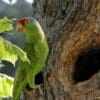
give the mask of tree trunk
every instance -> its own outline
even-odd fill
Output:
[[[47,62],[46,67],[43,73],[44,79],[44,84],[42,87],[44,94],[45,95],[41,95],[37,89],[36,90],[31,96],[27,95],[25,100],[100,100],[100,0],[34,0],[33,7],[33,17],[38,20],[45,32],[48,39],[50,50],[49,56]]]

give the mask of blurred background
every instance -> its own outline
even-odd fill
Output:
[[[6,16],[9,18],[15,18],[28,17],[32,17],[32,6],[33,0],[12,0],[12,2],[8,2],[11,0],[0,0],[0,18],[2,18]],[[0,36],[1,36],[7,40],[8,40],[22,48],[25,40],[25,34],[23,33],[17,33],[15,30],[14,28],[14,30],[8,33],[6,33],[0,34]],[[0,72],[3,73],[4,73],[10,76],[14,76],[14,75],[16,68],[14,68],[14,66],[10,63],[6,61],[1,62],[3,63],[4,67],[0,67]],[[15,21],[14,26],[16,26],[16,22]],[[0,66],[2,66],[1,64]]]
[[[8,2],[11,0],[0,0],[0,17],[9,16],[7,17],[13,18],[14,17],[18,18],[28,16],[32,16],[32,4],[33,0],[12,0],[12,2]]]

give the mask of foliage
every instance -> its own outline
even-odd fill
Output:
[[[0,20],[0,33],[12,30],[13,28],[12,23],[11,25],[11,20],[10,20],[6,17],[2,18]]]
[[[12,96],[13,80],[14,80],[14,79],[4,74],[0,74],[0,98],[3,98],[9,96],[7,97],[11,96]]]
[[[23,62],[28,62],[29,64],[29,59],[27,58],[27,54],[21,49],[17,46],[8,41],[1,37],[0,38],[0,63],[1,65],[1,61],[4,60],[8,61],[14,65],[15,65],[16,62],[19,57]],[[6,75],[2,74],[0,74],[0,98],[12,96],[13,79],[10,77]],[[0,33],[13,30],[13,27],[12,22],[17,19],[9,19],[6,17],[2,18],[0,20]]]
[[[0,39],[0,60],[6,60],[10,62],[14,65],[15,65],[15,63],[18,57],[23,61],[29,62],[29,61],[25,52],[23,51],[21,50],[23,49],[21,49],[17,46],[13,44],[6,40],[4,40],[1,36]]]

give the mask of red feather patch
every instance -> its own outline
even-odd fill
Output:
[[[28,23],[28,19],[26,18],[22,18],[18,20],[19,23],[24,26],[27,21]]]

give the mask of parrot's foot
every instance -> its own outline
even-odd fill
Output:
[[[36,89],[38,89],[41,95],[44,95],[43,91],[41,87],[41,85],[44,85],[42,84],[38,84],[40,85],[36,85],[35,88]]]
[[[27,88],[23,91],[28,95],[30,95],[30,96],[34,94],[37,90],[38,88],[39,93],[42,95],[44,95],[43,91],[41,87],[43,84],[38,84],[40,85],[35,85],[35,87],[33,88]]]
[[[32,90],[24,89],[25,94],[32,96],[31,95],[33,94],[33,90],[31,89]]]

